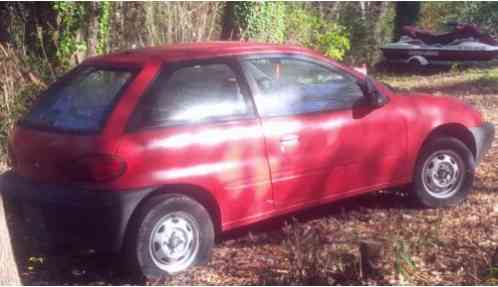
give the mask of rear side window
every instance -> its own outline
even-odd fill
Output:
[[[60,82],[57,83],[46,91],[24,120],[25,124],[32,126],[49,129],[54,129],[73,132],[97,132],[102,128],[105,119],[108,114],[113,108],[113,104],[124,87],[133,77],[135,71],[119,69],[110,69],[95,67],[82,67]]]
[[[167,71],[160,75],[153,85],[143,104],[140,108],[141,126],[151,127],[156,126],[167,126],[239,118],[248,115],[251,111],[243,95],[238,77],[229,65],[220,63],[207,64],[183,66]]]

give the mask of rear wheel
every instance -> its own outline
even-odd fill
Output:
[[[455,205],[463,201],[472,188],[473,181],[474,177],[475,163],[473,155],[466,145],[457,139],[449,137],[441,137],[431,140],[425,144],[417,161],[416,170],[413,188],[411,194],[417,202],[423,206],[432,208],[437,207],[443,207]]]
[[[156,279],[183,271],[195,265],[203,264],[208,261],[214,241],[214,228],[209,214],[201,204],[186,196],[174,194],[165,194],[152,198],[141,207],[130,231],[127,247],[127,254],[134,270],[148,279]]]

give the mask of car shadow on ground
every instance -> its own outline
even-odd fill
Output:
[[[91,249],[85,248],[76,241],[66,246],[53,246],[51,238],[55,236],[66,236],[61,234],[52,234],[37,224],[33,217],[40,216],[14,200],[6,198],[4,202],[8,225],[13,245],[14,253],[23,285],[61,285],[142,284],[147,283],[142,280],[132,277],[123,270],[123,258],[119,255],[97,253]],[[241,240],[237,244],[242,246],[246,244],[260,244],[270,242],[281,242],[285,236],[282,230],[286,223],[293,219],[303,222],[326,217],[339,217],[344,216],[353,211],[361,213],[363,209],[409,209],[414,208],[400,192],[384,191],[345,200],[322,206],[308,209],[292,214],[271,219],[226,233],[218,238],[216,242],[221,243],[231,240]],[[242,239],[249,235],[258,235],[257,242]]]
[[[44,228],[35,217],[41,216],[29,207],[5,196],[4,201],[4,207],[13,250],[19,273],[23,285],[104,285],[139,284],[144,283],[128,275],[122,271],[121,259],[118,255],[96,253],[93,249],[86,247],[75,238],[71,238],[70,235],[52,233]],[[58,242],[68,242],[68,244],[53,245],[55,236]]]
[[[324,218],[333,218],[340,219],[348,216],[352,213],[366,213],[365,210],[387,210],[391,209],[402,210],[417,210],[420,208],[413,204],[401,189],[394,189],[369,193],[359,196],[341,200],[335,202],[301,210],[293,213],[280,216],[227,232],[220,237],[218,242],[237,239],[250,235],[270,234],[271,236],[258,237],[258,243],[275,243],[280,242],[285,239],[285,235],[282,231],[286,224],[296,221],[305,223],[314,220]]]

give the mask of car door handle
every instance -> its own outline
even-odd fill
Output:
[[[287,145],[291,144],[295,144],[299,142],[299,136],[297,135],[288,135],[286,136],[285,136],[280,139],[280,143],[283,144]]]

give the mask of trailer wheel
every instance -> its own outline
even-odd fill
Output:
[[[408,65],[412,68],[416,69],[420,69],[426,67],[429,63],[429,62],[425,57],[421,56],[413,56],[407,60]]]

